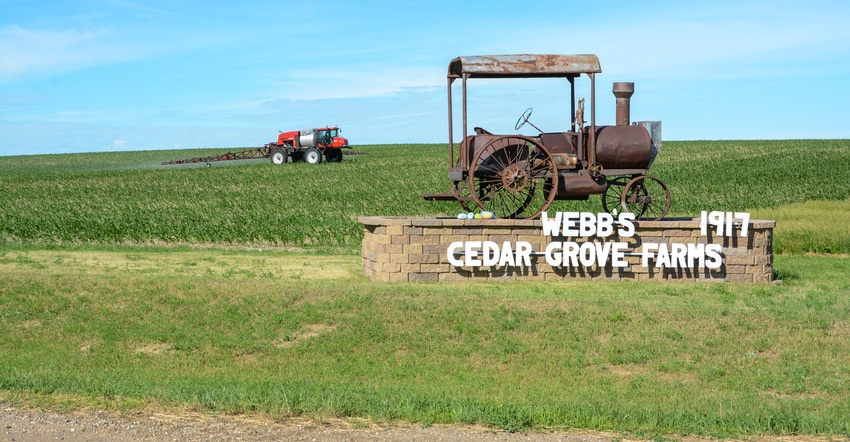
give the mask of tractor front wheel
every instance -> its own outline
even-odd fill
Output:
[[[271,162],[276,165],[284,164],[287,160],[287,155],[285,150],[278,148],[273,150],[270,156]]]
[[[622,211],[626,210],[621,205],[621,197],[625,186],[630,179],[628,176],[621,176],[607,182],[607,186],[605,191],[602,196],[602,200],[603,210],[608,213],[614,215],[614,211]]]
[[[638,176],[626,183],[621,196],[621,205],[624,210],[635,214],[636,219],[659,220],[665,216],[669,209],[671,200],[669,191],[667,187],[660,179],[650,176]]]

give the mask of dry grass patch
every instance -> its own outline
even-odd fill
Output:
[[[29,269],[45,270],[55,266],[61,266],[64,273],[73,270],[93,275],[114,274],[121,272],[140,274],[158,273],[163,275],[176,274],[188,276],[223,276],[229,279],[264,277],[277,279],[334,280],[361,277],[360,258],[355,256],[341,255],[330,256],[272,251],[246,250],[223,253],[219,250],[207,250],[203,249],[164,253],[160,250],[142,248],[131,252],[98,250],[63,251],[47,250],[22,250],[6,253],[0,261],[0,270]]]
[[[279,339],[275,342],[275,346],[279,348],[287,348],[293,346],[302,341],[307,340],[336,329],[336,327],[323,324],[306,324],[291,335]]]
[[[139,353],[151,355],[157,355],[161,354],[165,352],[170,348],[170,344],[164,343],[152,343],[135,349],[134,352]]]

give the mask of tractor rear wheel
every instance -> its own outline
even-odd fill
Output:
[[[303,157],[305,162],[309,164],[319,164],[322,160],[322,153],[318,148],[314,147],[309,147],[304,153]]]
[[[475,151],[469,176],[469,187],[474,201],[480,209],[492,212],[498,218],[535,218],[553,202],[558,184],[558,172],[554,161],[545,147],[524,136],[507,136],[494,139]]]
[[[326,148],[325,151],[325,157],[328,162],[341,162],[343,159],[343,151],[339,148]]]
[[[277,165],[284,164],[287,160],[287,155],[284,149],[277,148],[272,151],[270,155],[270,159],[272,163]]]

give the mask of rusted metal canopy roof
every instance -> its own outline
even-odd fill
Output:
[[[448,69],[448,76],[460,76],[467,73],[471,77],[487,78],[534,77],[573,77],[586,73],[601,73],[601,67],[597,56],[592,54],[565,55],[541,54],[518,54],[512,55],[464,56],[453,59],[450,63]]]

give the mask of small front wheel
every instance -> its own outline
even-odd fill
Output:
[[[650,176],[638,176],[626,183],[621,196],[621,204],[622,208],[629,212],[634,213],[637,219],[660,220],[666,215],[669,209],[671,200],[669,191],[666,185],[660,179]]]
[[[322,154],[320,150],[315,147],[311,147],[306,150],[303,157],[305,162],[309,164],[317,164],[321,162],[322,158]]]
[[[602,196],[602,200],[603,210],[608,213],[614,215],[614,211],[624,211],[624,209],[621,205],[621,199],[623,190],[629,179],[629,177],[621,176],[607,182],[607,186],[605,191]]]
[[[278,165],[285,163],[287,160],[287,153],[282,149],[278,148],[273,150],[270,156],[270,159],[273,164]]]

